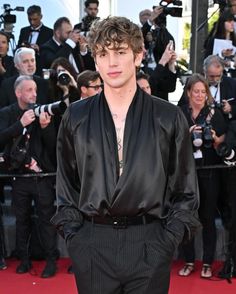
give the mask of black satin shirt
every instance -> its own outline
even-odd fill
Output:
[[[160,218],[170,217],[180,221],[189,228],[194,225],[196,211],[198,207],[198,196],[196,180],[195,167],[187,122],[181,110],[172,104],[147,94],[138,88],[127,114],[124,135],[123,161],[124,161],[123,173],[119,177],[119,163],[115,128],[111,114],[103,92],[99,95],[73,103],[67,110],[60,125],[57,146],[57,198],[58,206],[57,213],[52,222],[61,230],[72,230],[81,224],[83,214],[90,216],[103,216],[107,215],[114,216],[134,216],[147,214]]]

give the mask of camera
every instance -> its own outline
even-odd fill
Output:
[[[60,71],[57,75],[57,79],[60,84],[65,86],[69,85],[69,84],[71,80],[70,76],[68,75],[69,74],[63,71]]]
[[[51,69],[42,69],[42,74],[44,79],[48,79],[50,78],[55,82],[59,81],[58,82],[61,84],[59,85],[68,86],[71,80],[71,79],[68,73],[67,72],[62,70],[57,73],[55,70]]]
[[[50,115],[60,115],[64,113],[67,107],[67,106],[64,101],[58,101],[53,103],[42,105],[34,104],[30,104],[28,105],[28,109],[33,109],[35,116],[39,117],[41,113],[45,112],[49,114]]]
[[[224,143],[219,144],[216,150],[218,156],[222,157],[224,161],[227,165],[235,165],[236,163],[236,154],[233,148],[230,147],[227,143],[223,142]]]
[[[183,8],[181,7],[175,7],[178,6],[182,6],[182,1],[176,0],[162,0],[159,5],[163,7],[163,14],[165,15],[169,15],[175,17],[182,17],[182,12]],[[176,6],[174,7],[166,7],[170,4],[172,4]]]
[[[194,146],[197,147],[201,147],[202,145],[206,148],[211,148],[212,146],[213,141],[212,132],[212,125],[208,122],[203,123],[205,124],[200,125],[202,132],[197,131],[193,131],[192,134],[192,141]]]
[[[91,15],[86,15],[82,20],[82,22],[81,23],[74,26],[74,29],[76,29],[80,30],[80,32],[82,36],[86,36],[88,32],[89,31],[93,21],[97,20],[98,18],[99,20],[99,17],[89,16]]]
[[[4,30],[7,33],[12,33],[13,28],[13,24],[16,23],[16,15],[11,14],[11,11],[24,11],[24,7],[18,6],[13,9],[11,8],[10,4],[3,4],[4,13],[1,15],[0,16],[0,24],[3,24],[4,26]]]

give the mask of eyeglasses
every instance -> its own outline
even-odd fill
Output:
[[[92,88],[96,90],[96,91],[100,89],[103,85],[104,84],[99,84],[101,85],[97,85],[91,86],[93,85],[89,86],[91,85],[86,86],[86,88]]]

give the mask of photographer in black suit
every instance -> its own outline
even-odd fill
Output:
[[[31,233],[31,211],[32,199],[34,201],[39,222],[40,238],[45,251],[47,263],[41,275],[42,278],[47,278],[55,275],[56,271],[56,259],[58,255],[56,248],[56,231],[50,223],[50,219],[53,215],[55,211],[54,204],[55,197],[54,184],[55,178],[51,176],[44,177],[35,175],[42,173],[55,172],[56,164],[55,154],[56,138],[56,132],[51,117],[47,112],[41,112],[38,118],[33,110],[28,105],[35,104],[37,95],[37,87],[35,82],[32,77],[23,75],[18,77],[15,82],[14,87],[17,99],[17,103],[8,106],[0,110],[0,149],[4,149],[4,158],[6,163],[10,170],[17,174],[35,174],[28,177],[15,177],[12,182],[12,195],[16,218],[16,246],[21,262],[15,271],[19,274],[27,273],[32,267],[30,259],[29,244]]]
[[[79,73],[86,69],[94,70],[95,68],[94,62],[88,50],[87,46],[87,42],[85,37],[80,35],[79,29],[73,29],[69,19],[66,17],[61,17],[54,22],[53,37],[41,47],[41,64],[43,68],[50,68],[52,63],[56,58],[61,57],[67,58],[74,68],[77,73]]]
[[[41,70],[42,70],[40,62],[40,51],[41,45],[48,41],[52,36],[53,34],[53,30],[42,23],[42,18],[43,16],[41,11],[41,7],[36,5],[31,5],[27,10],[28,19],[30,24],[30,26],[24,27],[21,29],[20,33],[17,47],[25,47],[23,46],[29,47],[34,49],[36,53],[36,59],[37,69],[36,73],[41,76]]]
[[[19,74],[6,79],[2,83],[0,89],[0,108],[11,104],[17,102],[16,96],[14,90],[14,84],[16,80],[19,75],[25,75],[32,76],[37,85],[37,103],[46,104],[50,102],[48,94],[48,82],[39,76],[35,75],[36,68],[35,55],[35,51],[31,48],[22,47],[16,50],[14,58],[14,63],[19,73]]]
[[[99,5],[99,1],[97,0],[86,0],[84,3],[85,7],[84,10],[87,14],[86,16],[82,18],[82,21],[74,26],[74,29],[77,29],[83,32],[84,36],[86,36],[88,32],[93,21],[99,19],[97,16],[99,9],[98,10]]]

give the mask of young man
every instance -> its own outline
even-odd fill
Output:
[[[190,233],[199,223],[195,217],[198,201],[195,177],[195,169],[187,124],[180,110],[173,105],[149,95],[138,88],[136,82],[136,68],[140,66],[143,55],[143,38],[139,27],[124,17],[111,17],[93,24],[89,36],[89,43],[98,70],[104,83],[104,92],[91,98],[79,101],[71,105],[62,120],[58,137],[58,161],[57,188],[58,210],[56,215],[52,220],[65,237],[75,273],[78,290],[80,294],[104,293],[163,294],[168,292],[171,262],[174,251],[181,240],[186,230]]]

